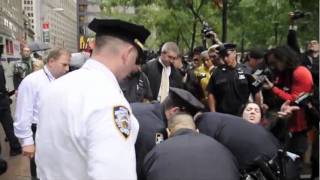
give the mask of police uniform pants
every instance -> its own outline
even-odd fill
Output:
[[[4,130],[5,133],[10,145],[11,150],[20,150],[21,147],[19,142],[17,138],[14,133],[13,122],[12,116],[11,113],[10,107],[3,107],[5,108],[0,108],[0,121]]]
[[[30,168],[32,180],[38,180],[37,176],[36,167],[35,158],[31,158],[30,161]],[[35,141],[35,138],[37,126],[36,124],[32,124],[31,128],[33,133],[33,138]]]

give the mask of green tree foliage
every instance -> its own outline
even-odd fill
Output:
[[[212,0],[104,0],[103,4],[104,8],[104,15],[124,19],[128,21],[145,25],[152,33],[147,42],[147,47],[154,49],[158,49],[163,42],[170,41],[176,41],[182,49],[187,52],[194,47],[202,44],[201,32],[202,26],[201,19],[207,21],[217,34],[221,37],[221,14],[221,10],[215,6]],[[241,49],[247,49],[253,47],[267,48],[273,46],[286,43],[286,39],[288,27],[288,12],[298,9],[304,11],[310,12],[311,15],[297,21],[299,27],[298,33],[300,44],[303,46],[307,40],[314,39],[318,39],[319,29],[319,4],[318,0],[288,0],[284,1],[276,0],[228,0],[228,37],[227,41],[237,43]],[[134,8],[134,13],[126,13],[125,9]]]

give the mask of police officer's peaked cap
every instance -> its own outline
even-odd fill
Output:
[[[181,107],[185,108],[185,111],[189,112],[191,115],[195,115],[198,111],[201,111],[205,109],[205,106],[189,92],[185,90],[177,88],[171,87],[170,86],[169,93],[169,97],[177,104]]]
[[[219,55],[223,57],[227,55],[228,50],[234,50],[236,48],[236,44],[230,43],[225,43],[221,45],[219,45],[221,46],[217,48],[218,52]]]
[[[143,55],[141,54],[144,48],[143,45],[150,34],[150,31],[144,27],[145,26],[135,24],[120,20],[121,19],[98,19],[94,18],[89,24],[88,27],[93,31],[96,33],[96,38],[99,38],[99,36],[106,35],[113,36],[135,45],[138,49],[140,53],[138,54]]]

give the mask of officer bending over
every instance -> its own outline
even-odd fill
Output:
[[[180,112],[187,112],[193,116],[200,110],[204,109],[204,106],[190,93],[182,89],[176,88],[171,87],[169,91],[168,97],[161,103],[145,104],[147,103],[135,103],[131,104],[132,111],[138,121],[140,126],[137,139],[135,145],[137,164],[137,169],[138,179],[140,179],[142,165],[144,158],[149,151],[151,151],[154,146],[164,140],[167,136],[166,130],[167,124],[167,120],[172,118],[173,115]]]
[[[239,163],[239,168],[242,173],[249,173],[258,169],[257,162],[263,159],[265,163],[266,162],[273,159],[277,159],[278,151],[280,147],[278,142],[275,137],[260,125],[253,124],[243,120],[242,118],[235,116],[226,114],[211,112],[207,112],[199,116],[196,120],[196,125],[200,132],[205,134],[215,139],[229,149],[237,159]],[[296,175],[292,170],[293,166],[290,169],[286,179],[295,179]],[[289,163],[287,163],[287,168],[289,167]],[[275,164],[275,166],[279,166],[279,164]]]
[[[171,118],[168,122],[168,131],[169,139],[166,140],[153,148],[151,152],[148,153],[144,161],[143,171],[145,180],[193,180],[197,179],[206,180],[213,179],[234,180],[238,180],[240,176],[239,173],[236,160],[229,150],[215,140],[205,135],[201,134],[197,131],[192,117],[185,113],[178,113]]]

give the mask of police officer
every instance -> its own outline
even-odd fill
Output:
[[[239,108],[247,102],[251,92],[255,97],[260,98],[260,96],[256,95],[257,91],[252,87],[247,78],[242,68],[238,64],[236,58],[236,51],[235,49],[236,45],[227,43],[223,45],[219,48],[219,54],[223,59],[225,64],[217,67],[213,72],[211,77],[207,88],[208,92],[208,104],[211,112],[219,112],[231,114],[236,115],[239,113]],[[257,103],[260,104],[262,100],[256,99]]]
[[[182,89],[170,87],[169,94],[167,98],[161,103],[145,104],[147,103],[135,103],[131,104],[132,110],[139,122],[140,127],[136,144],[135,143],[137,163],[137,168],[138,178],[141,178],[142,163],[147,153],[157,144],[158,144],[167,138],[166,128],[167,126],[167,119],[169,119],[175,114],[182,111],[194,115],[200,110],[204,109],[204,106],[190,93]]]
[[[278,158],[277,157],[280,146],[277,140],[265,129],[262,126],[250,123],[236,116],[221,113],[211,112],[207,112],[199,116],[196,120],[196,125],[200,132],[205,134],[215,139],[219,142],[225,146],[234,154],[238,161],[241,172],[249,172],[257,168],[257,160],[259,159],[267,161]],[[297,175],[294,173],[288,175],[288,179],[294,179]],[[291,171],[291,168],[289,172],[298,172],[296,171]],[[288,162],[288,167],[291,166]]]
[[[240,177],[236,160],[229,150],[215,140],[203,134],[199,134],[196,129],[193,119],[190,115],[182,113],[178,113],[171,118],[168,122],[168,131],[169,139],[168,139],[154,147],[151,152],[148,153],[144,161],[143,171],[145,180],[193,180],[197,179],[206,180],[216,179],[231,180],[239,180]]]
[[[135,65],[135,66],[132,71],[125,79],[120,82],[120,86],[125,96],[129,103],[140,102],[147,102],[152,101],[152,93],[150,85],[148,78],[145,73],[141,71],[141,69],[140,65]]]
[[[75,179],[79,180],[92,179],[126,179],[135,180],[136,176],[135,165],[136,165],[134,144],[138,133],[139,125],[131,110],[129,104],[125,98],[119,86],[118,81],[123,79],[129,74],[139,55],[142,51],[138,44],[144,43],[150,32],[142,26],[116,19],[94,19],[89,25],[90,29],[96,32],[95,48],[93,50],[92,55],[79,70],[74,71],[55,81],[40,96],[40,114],[37,134],[36,139],[37,148],[36,155],[36,160],[38,167],[37,171],[40,179]]]
[[[12,156],[17,155],[21,153],[21,147],[17,138],[14,134],[13,121],[11,113],[10,104],[10,98],[7,91],[6,86],[6,82],[4,69],[0,61],[0,121],[5,132],[5,133],[10,145],[10,155]],[[0,45],[0,58],[1,58],[3,47],[3,45]]]

